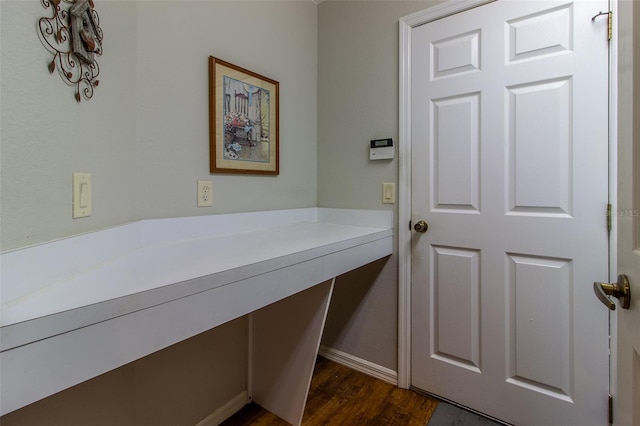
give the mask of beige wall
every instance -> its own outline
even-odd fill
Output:
[[[382,182],[398,182],[398,158],[391,160],[369,161],[368,143],[372,139],[392,137],[398,144],[399,58],[398,20],[402,17],[426,8],[439,1],[325,1],[318,6],[318,206],[323,207],[393,210],[397,228],[397,205],[382,204]],[[397,370],[398,289],[396,253],[385,264],[380,262],[339,278],[336,285],[328,318],[323,344],[393,370]],[[397,253],[397,237],[393,252]]]

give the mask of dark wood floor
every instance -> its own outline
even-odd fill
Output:
[[[323,358],[319,357],[316,364],[302,423],[304,425],[346,425],[425,426],[436,408],[437,400],[410,390],[400,389],[394,386]],[[220,425],[223,426],[252,425],[260,426],[283,426],[289,424],[255,404],[250,404]]]

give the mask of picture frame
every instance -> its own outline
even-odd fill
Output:
[[[209,56],[209,101],[210,123],[210,173],[274,175],[279,175],[279,82],[217,58]]]

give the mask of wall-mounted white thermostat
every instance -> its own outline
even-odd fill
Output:
[[[370,160],[374,160],[393,159],[395,156],[395,149],[393,145],[393,141],[392,138],[373,140],[370,141]]]

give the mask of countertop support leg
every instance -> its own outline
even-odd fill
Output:
[[[252,387],[253,401],[293,425],[300,425],[310,385],[316,358],[321,339],[335,280],[334,278],[254,312],[252,321],[253,332]]]

